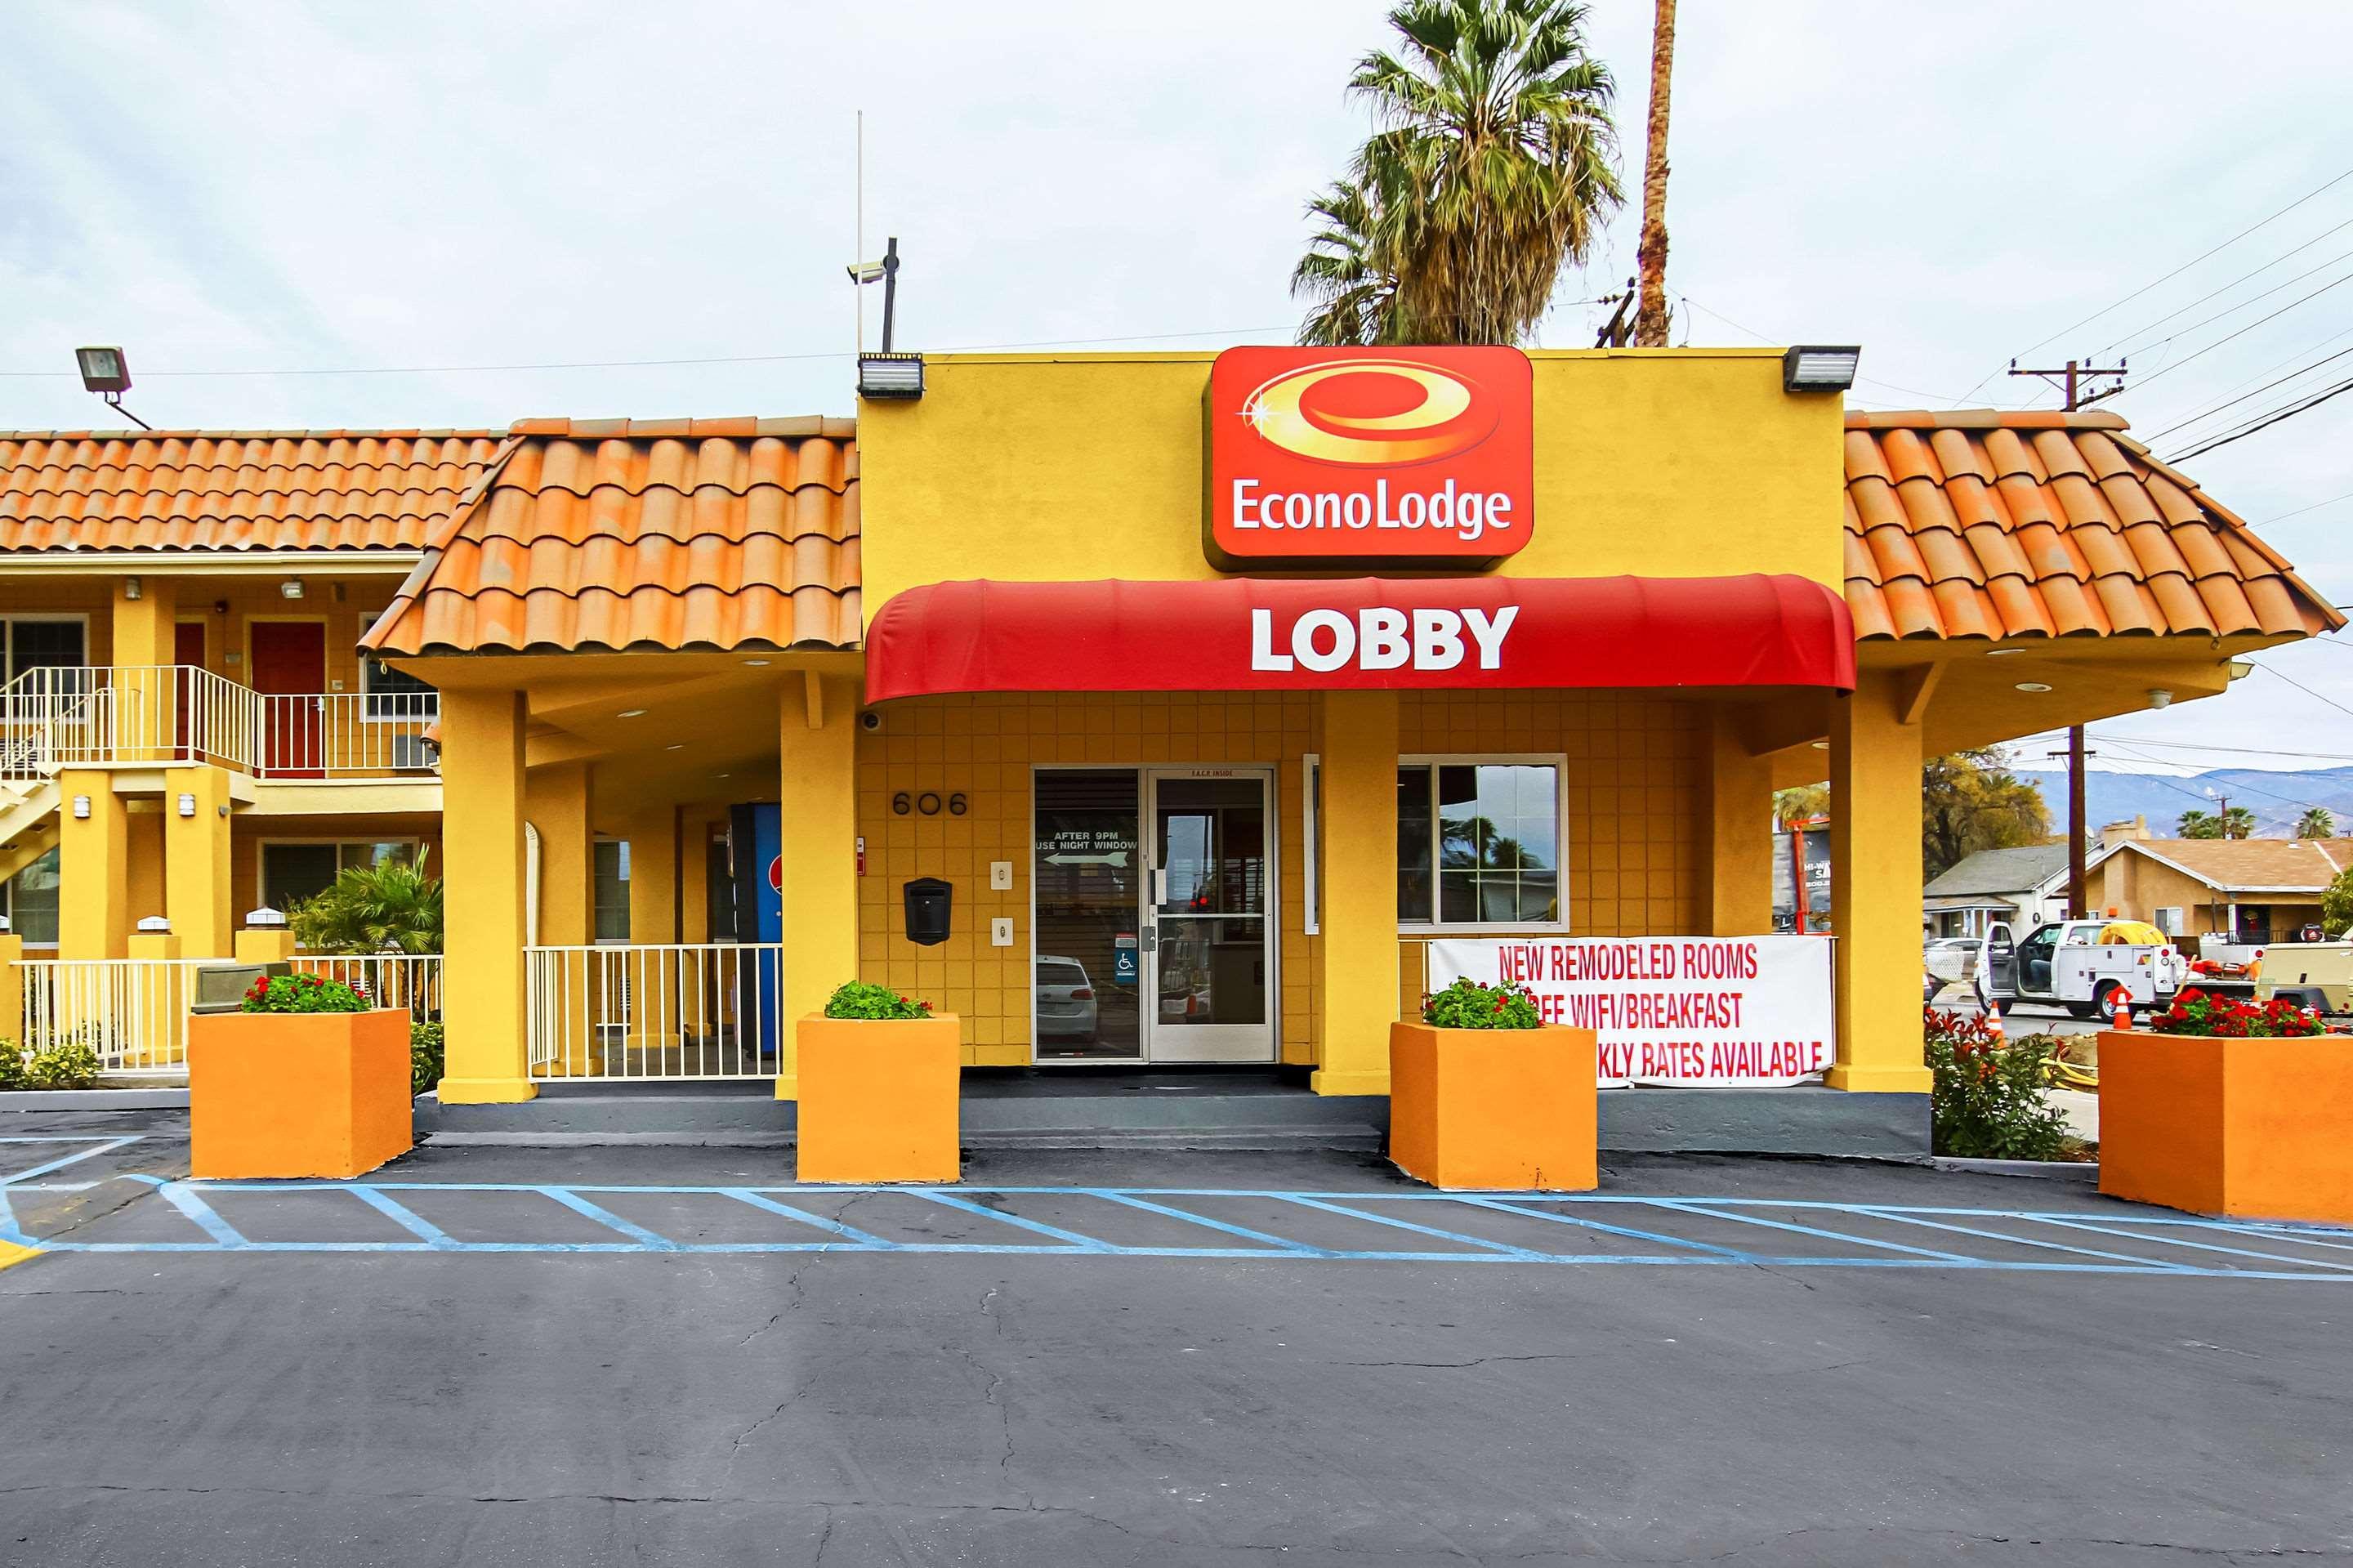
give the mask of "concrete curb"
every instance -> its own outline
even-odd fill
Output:
[[[2096,1184],[2100,1168],[2097,1162],[2052,1161],[1935,1157],[1931,1162],[1936,1169],[1959,1172]]]
[[[181,1088],[101,1088],[80,1090],[26,1090],[0,1092],[0,1112],[84,1112],[142,1109],[188,1108],[189,1089]]]

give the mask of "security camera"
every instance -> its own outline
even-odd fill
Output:
[[[879,732],[882,727],[882,718],[879,712],[870,711],[862,712],[860,717],[860,727],[869,733]]]

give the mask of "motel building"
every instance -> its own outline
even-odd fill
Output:
[[[140,917],[165,915],[178,959],[228,950],[233,914],[314,888],[331,860],[429,851],[448,886],[443,1113],[526,1118],[538,1094],[728,1078],[789,1102],[796,1087],[792,1022],[849,978],[883,982],[960,1018],[965,1063],[1002,1093],[1047,1092],[1060,1071],[1220,1069],[1376,1107],[1388,1090],[1388,1026],[1453,974],[1527,977],[1554,1017],[1602,1025],[1605,1080],[1651,1097],[1750,1089],[1752,1107],[1849,1105],[1926,1139],[1920,1017],[1919,775],[1924,757],[2221,693],[2239,657],[2342,622],[2237,516],[2100,413],[1846,413],[1852,351],[1258,348],[1210,353],[870,357],[858,419],[525,420],[501,433],[0,437],[0,598],[8,606],[10,715],[134,689],[140,726],[61,720],[74,743],[12,757],[9,895],[27,962],[131,961]],[[1834,791],[1831,934],[1773,936],[1771,791],[1828,777]],[[322,627],[319,662],[296,668],[289,624]]]

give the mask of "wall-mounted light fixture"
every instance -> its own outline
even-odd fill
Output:
[[[123,584],[123,597],[128,601],[138,601],[143,598],[143,585],[142,579],[135,575],[125,578]]]
[[[300,578],[289,578],[282,583],[280,588],[281,596],[288,600],[301,600],[304,597],[304,585]]]
[[[177,797],[178,814],[184,818],[194,818],[196,814],[196,796],[191,792],[180,792]]]
[[[919,353],[868,353],[860,355],[858,362],[858,395],[871,400],[919,400],[924,394],[923,357]]]
[[[246,917],[247,927],[254,929],[275,929],[286,927],[287,918],[283,913],[267,905],[248,912]]]
[[[1860,355],[1860,345],[1798,345],[1790,347],[1784,355],[1784,392],[1826,392],[1848,390],[1854,381]]]
[[[91,798],[85,794],[78,794],[72,798],[72,814],[78,820],[88,820],[91,815]]]

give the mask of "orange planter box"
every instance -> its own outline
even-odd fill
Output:
[[[2107,1194],[2202,1213],[2353,1224],[2353,1044],[2347,1037],[2224,1039],[2107,1031],[2100,1035],[2100,1191]]]
[[[797,1176],[800,1181],[822,1182],[953,1182],[960,1180],[960,1024],[953,1013],[904,1021],[837,1020],[812,1013],[797,1022]]]
[[[201,1178],[350,1178],[363,1174],[409,1150],[414,1143],[408,1012],[394,1009],[349,1013],[205,1013],[190,1017],[188,1054],[193,1175]]]
[[[1598,1055],[1595,1032],[1552,1025],[1530,1031],[1453,1030],[1415,1022],[1392,1024],[1389,1157],[1405,1172],[1441,1189],[1589,1191],[1598,1185]]]

